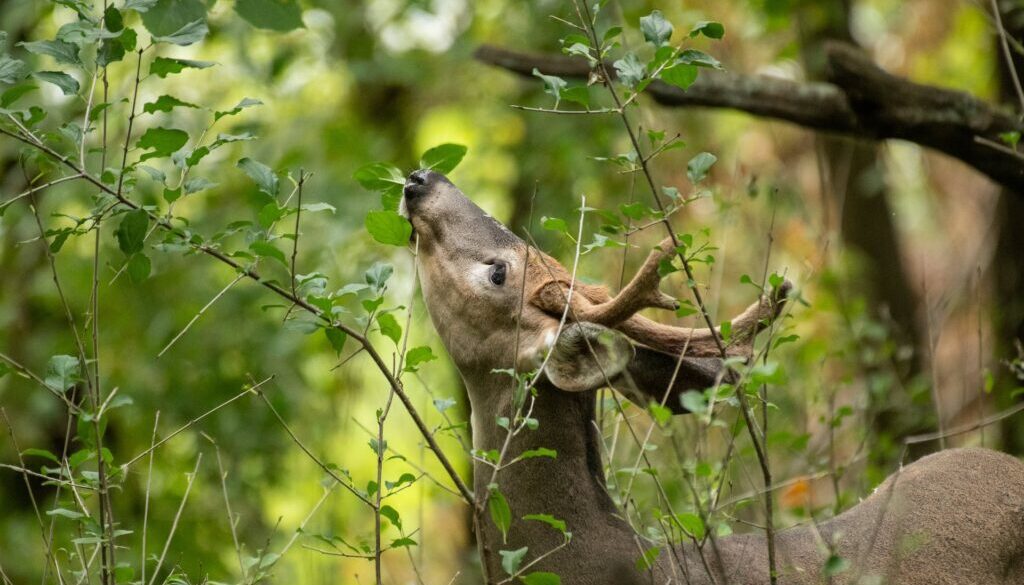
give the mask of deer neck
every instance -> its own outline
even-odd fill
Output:
[[[571,516],[602,512],[614,512],[614,505],[605,490],[598,433],[594,423],[595,392],[567,393],[545,384],[539,384],[529,415],[539,422],[536,430],[523,429],[511,438],[502,465],[507,465],[525,451],[544,448],[554,451],[555,457],[535,457],[517,462],[499,471],[496,480],[503,494],[520,509],[513,509],[514,514],[548,513],[556,516],[561,513]],[[497,424],[498,417],[512,417],[512,385],[510,377],[490,374],[477,380],[467,380],[472,412],[474,448],[481,451],[502,450],[509,432]],[[494,472],[493,467],[476,460],[474,467],[474,483],[478,496],[486,493]],[[524,411],[531,408],[529,397]]]
[[[506,544],[502,542],[502,535],[488,518],[484,523],[486,542],[492,550],[490,556],[497,557],[493,550],[530,546],[531,554],[543,552],[562,543],[562,536],[555,530],[539,522],[521,520],[527,514],[549,514],[566,522],[568,530],[573,533],[573,548],[588,540],[605,542],[620,541],[634,551],[632,530],[617,515],[616,507],[605,490],[598,432],[594,424],[595,392],[567,393],[546,384],[539,384],[530,415],[539,422],[535,430],[523,429],[511,439],[503,459],[504,468],[495,475],[493,467],[478,460],[474,464],[474,485],[477,499],[486,498],[492,480],[496,483],[511,507],[513,522]],[[512,382],[507,376],[490,375],[466,379],[472,411],[473,445],[479,451],[502,451],[508,432],[496,423],[498,417],[511,417],[512,399]],[[556,452],[556,457],[534,457],[509,464],[524,452],[541,448],[550,449]]]

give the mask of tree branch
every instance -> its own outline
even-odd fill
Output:
[[[902,139],[937,150],[965,162],[1004,186],[1024,193],[1024,165],[1018,152],[990,147],[991,143],[1003,144],[999,135],[1005,132],[1024,131],[1024,125],[1002,110],[965,92],[918,84],[887,73],[872,62],[862,51],[843,43],[829,43],[826,47],[828,83],[794,81],[762,76],[703,70],[694,84],[685,91],[656,79],[645,91],[659,104],[674,107],[707,107],[739,110],[756,116],[779,119],[812,129],[866,139]],[[592,71],[585,60],[573,57],[524,53],[483,44],[474,54],[479,61],[529,77],[535,68],[545,74],[569,78],[588,78]]]

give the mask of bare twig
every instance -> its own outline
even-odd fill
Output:
[[[202,453],[198,454],[193,472],[189,475],[187,485],[178,509],[173,520],[169,534],[148,585],[154,585],[164,561],[177,528],[180,518],[197,475],[202,458]]]
[[[141,547],[141,561],[140,566],[141,576],[140,583],[146,583],[147,543],[148,514],[151,492],[153,454],[155,450],[157,429],[159,423],[160,411],[158,410],[155,415],[152,435],[151,440],[151,446],[149,450],[150,455],[146,482]]]
[[[138,454],[122,465],[125,468],[129,467],[143,457],[151,453],[162,445],[190,427],[228,405],[246,395],[259,393],[259,388],[274,378],[271,376],[254,385],[246,388],[231,398],[210,409],[199,416],[189,421],[144,451]]]

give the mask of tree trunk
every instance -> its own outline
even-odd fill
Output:
[[[1004,187],[1001,191],[996,218],[998,237],[989,275],[992,285],[992,312],[994,339],[993,355],[1000,362],[995,369],[998,408],[1010,407],[1009,390],[1024,385],[1024,381],[1016,379],[1012,372],[1002,363],[1017,357],[1017,344],[1024,344],[1024,200],[1019,193]],[[1021,112],[1021,104],[997,35],[994,48],[999,56],[997,60],[1001,99],[1012,111]],[[1003,449],[1012,454],[1024,454],[1024,430],[1018,417],[1010,417],[1001,423]],[[1015,39],[1024,38],[1024,7],[1006,2],[999,2],[1001,17],[1008,36]],[[1019,75],[1024,69],[1024,57],[1012,50],[1013,66]]]

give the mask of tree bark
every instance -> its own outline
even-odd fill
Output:
[[[997,359],[1008,361],[1017,356],[1017,344],[1024,344],[1024,197],[1020,188],[1005,187],[1001,192],[996,214],[998,237],[989,276],[993,287],[992,320],[995,343],[992,352]],[[997,55],[1001,99],[1015,109],[1020,108],[1014,83],[997,37],[993,45]],[[1024,453],[1024,432],[1019,417],[1010,417],[1000,424],[1004,450],[1014,454]],[[1024,7],[1004,2],[998,3],[1007,36],[1017,39],[1024,37]],[[996,389],[1002,397],[1013,388],[1024,385],[1024,381],[1017,380],[1009,368],[1000,363],[995,368]],[[1012,51],[1012,65],[1018,73],[1024,70],[1024,57]],[[997,398],[997,406],[1003,408],[1011,406],[1009,398]]]
[[[800,82],[763,76],[742,75],[715,71],[704,71],[690,88],[684,90],[656,80],[644,91],[657,102],[668,106],[736,109],[758,116],[784,120],[812,129],[867,139],[903,139],[934,149],[961,160],[1005,186],[1024,193],[1024,156],[1003,146],[1000,133],[1024,130],[1024,124],[1005,112],[967,93],[914,83],[883,71],[859,50],[845,43],[829,43],[825,45],[827,82]],[[584,59],[555,55],[535,55],[484,45],[475,51],[477,60],[526,76],[536,69],[545,74],[586,79],[592,70]]]

